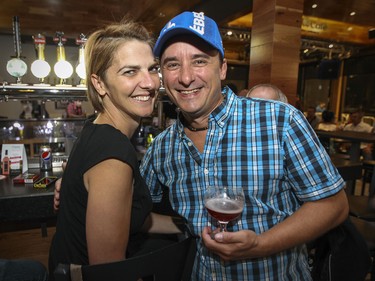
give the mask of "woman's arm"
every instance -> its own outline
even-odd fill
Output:
[[[113,159],[109,159],[98,164],[89,170],[84,175],[84,181],[88,194],[88,204],[86,218],[86,235],[89,259],[89,264],[95,264],[116,261],[125,259],[125,254],[128,242],[129,234],[132,201],[133,183],[133,173],[131,167],[123,162]]]

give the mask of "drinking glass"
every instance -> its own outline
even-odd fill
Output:
[[[206,190],[204,197],[204,203],[207,210],[210,215],[218,221],[220,228],[220,232],[227,231],[227,225],[229,222],[238,218],[243,210],[244,204],[244,193],[242,187],[213,186],[209,186]]]

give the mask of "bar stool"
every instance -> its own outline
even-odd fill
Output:
[[[362,165],[363,174],[362,179],[362,194],[363,196],[366,184],[366,183],[370,183],[370,195],[372,195],[374,191],[375,190],[371,190],[371,182],[375,165],[375,160],[363,160]]]

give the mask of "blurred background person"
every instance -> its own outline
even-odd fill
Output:
[[[67,118],[82,118],[86,117],[86,113],[83,109],[82,106],[82,102],[79,100],[71,102],[67,105],[66,111],[67,115]]]
[[[275,86],[271,84],[259,84],[253,87],[247,92],[246,97],[257,98],[267,99],[276,100],[286,103],[288,103],[287,97],[282,93],[280,89]]]
[[[322,112],[322,121],[318,124],[316,129],[318,130],[327,131],[334,131],[338,130],[338,126],[336,122],[335,121],[335,117],[334,112],[326,110]]]
[[[363,115],[363,113],[361,109],[357,108],[350,113],[348,124],[342,129],[345,131],[362,132],[367,133],[374,133],[374,127],[362,121]],[[373,144],[371,143],[361,143],[360,147],[361,149],[361,155],[363,156],[364,160],[372,160],[373,158]]]
[[[338,130],[338,126],[336,122],[335,121],[335,117],[334,112],[326,110],[322,112],[322,120],[318,125],[316,129],[316,130],[329,131],[334,131]],[[334,143],[332,139],[330,138],[319,137],[319,139],[325,148],[329,155],[330,155],[334,154],[336,150],[334,147]]]
[[[49,114],[46,109],[44,103],[39,101],[31,101],[33,102],[26,101],[22,101],[23,110],[20,115],[20,119],[40,119],[49,118]]]
[[[316,129],[318,125],[321,121],[320,116],[319,118],[316,114],[316,108],[314,106],[310,106],[307,108],[306,117],[306,118],[313,129]]]

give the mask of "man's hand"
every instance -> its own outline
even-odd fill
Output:
[[[54,198],[54,203],[53,207],[55,212],[58,212],[59,208],[60,200],[60,191],[62,178],[58,179],[55,183]]]
[[[62,177],[55,182],[54,199],[54,205],[53,207],[55,212],[58,212],[59,208],[60,200],[60,193]],[[62,169],[65,170],[67,163],[68,162],[63,162],[62,165]]]
[[[258,244],[258,237],[255,232],[248,230],[243,230],[236,232],[224,232],[212,231],[210,227],[205,227],[202,233],[202,238],[204,243],[207,248],[221,257],[224,261],[236,260],[250,258],[254,258],[259,257],[259,254],[255,253],[254,249]]]

